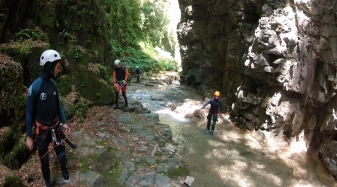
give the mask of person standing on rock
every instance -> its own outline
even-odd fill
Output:
[[[209,103],[211,106],[209,112],[207,116],[207,132],[213,135],[215,127],[215,125],[218,120],[217,119],[219,110],[220,108],[220,112],[224,112],[222,103],[219,99],[220,95],[220,92],[219,91],[215,91],[214,96],[214,98],[209,100],[209,101],[205,103],[205,105],[200,109],[205,109],[205,108]],[[210,131],[210,128],[212,120],[213,120],[212,128]]]
[[[129,73],[127,68],[121,64],[121,61],[117,59],[117,60],[114,61],[114,63],[116,66],[116,67],[113,72],[112,78],[116,92],[116,106],[114,107],[115,109],[119,109],[119,96],[120,90],[122,90],[122,94],[124,98],[125,102],[125,106],[126,108],[128,106],[128,102],[126,94],[127,81],[129,76]]]
[[[139,83],[139,80],[141,72],[140,68],[137,66],[136,67],[136,72],[135,76],[137,77],[137,83]]]
[[[51,142],[54,142],[55,133],[56,129],[61,129],[66,136],[70,134],[70,129],[67,123],[63,108],[60,102],[58,89],[57,88],[56,78],[62,72],[61,58],[58,52],[50,49],[43,52],[40,58],[40,65],[44,67],[44,70],[40,77],[35,80],[29,88],[26,109],[26,126],[27,136],[26,145],[29,150],[33,150],[34,146],[32,135],[32,128],[34,123],[36,127],[36,141],[39,158],[40,158],[42,174],[47,187],[51,187],[50,171],[49,164],[48,147]],[[61,171],[65,182],[69,182],[70,178],[66,165],[66,150],[64,144],[60,144],[54,147],[57,157],[61,167]]]

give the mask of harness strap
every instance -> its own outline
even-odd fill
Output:
[[[55,130],[57,126],[58,124],[59,126],[59,118],[56,123],[52,126],[47,126],[43,125],[36,120],[36,135],[39,135],[40,130],[45,130],[45,131],[49,130],[52,131],[52,132],[55,137]],[[55,145],[55,141],[53,137],[52,140],[52,148],[46,152],[43,156],[40,157],[40,159],[44,158],[47,154],[49,154],[52,150],[60,145],[64,144],[66,139],[67,139],[67,136],[65,136],[65,138],[61,140],[62,141],[57,143],[59,144]],[[37,154],[38,156],[38,152],[37,150]]]
[[[36,120],[35,122],[36,126],[36,131],[35,129],[36,135],[39,135],[40,130],[50,130],[55,129],[58,124],[59,124],[59,118],[56,123],[52,126],[47,126],[43,125]]]

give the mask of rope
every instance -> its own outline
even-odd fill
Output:
[[[40,159],[42,159],[54,149],[59,146],[61,145],[65,145],[66,142],[65,142],[68,136],[67,135],[63,133],[64,134],[64,138],[58,143],[60,144],[56,144],[53,137],[52,139],[52,142],[51,143],[53,144],[52,148],[48,150],[45,154],[40,157]],[[53,132],[51,133],[54,133],[55,137],[56,137],[54,130],[54,129],[49,130]],[[53,136],[53,134],[51,135]],[[37,153],[38,155],[38,152]]]

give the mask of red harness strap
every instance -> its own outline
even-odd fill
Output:
[[[57,120],[57,122],[52,126],[45,126],[40,123],[36,120],[35,122],[36,126],[35,133],[36,131],[36,135],[39,135],[40,130],[50,130],[55,129],[58,124],[59,124],[59,120]]]
[[[59,123],[59,118],[56,123],[52,126],[47,126],[43,125],[36,120],[35,125],[36,123],[36,127],[35,131],[37,136],[39,135],[41,129],[42,130],[54,130],[52,129],[56,130],[55,129]],[[52,149],[48,150],[42,157],[39,158],[41,159],[49,153],[56,147],[59,145],[56,145],[55,147],[55,142],[52,138]],[[64,143],[64,139],[63,141],[59,144]],[[37,154],[38,156],[38,152],[37,150]]]

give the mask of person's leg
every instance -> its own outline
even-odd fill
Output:
[[[50,175],[49,162],[49,155],[45,153],[49,150],[48,149],[49,144],[51,141],[51,137],[50,133],[47,132],[49,131],[40,131],[40,132],[37,138],[38,154],[40,159],[41,165],[42,174],[46,185],[48,187],[52,186],[51,185]]]
[[[213,119],[212,128],[213,133],[214,131],[217,120],[217,117],[219,117],[215,114],[214,116],[213,114]]]
[[[129,106],[128,105],[128,102],[126,94],[126,89],[127,85],[123,85],[122,92],[123,97],[125,101],[125,107]]]
[[[64,143],[63,145],[59,145],[58,147],[55,147],[55,151],[59,162],[60,164],[61,170],[63,177],[63,178],[65,182],[69,182],[70,179],[69,174],[67,170],[66,163],[66,151]]]
[[[119,96],[120,86],[118,83],[116,87],[115,85],[115,90],[116,90],[115,94],[115,98],[116,104],[115,108],[119,108]]]
[[[211,121],[211,116],[213,116],[209,113],[207,117],[207,131],[211,130],[210,129]]]
[[[137,83],[139,83],[139,75],[137,75]]]

